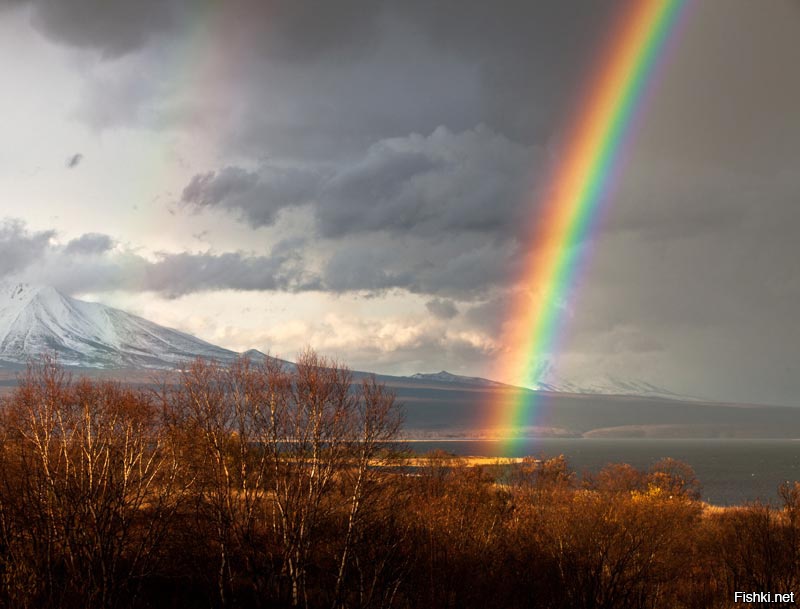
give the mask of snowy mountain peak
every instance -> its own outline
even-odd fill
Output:
[[[472,377],[456,375],[443,370],[437,373],[416,373],[407,378],[419,380],[452,383],[462,383],[474,385],[478,385],[493,386],[502,385],[502,383],[479,377]]]
[[[42,286],[25,283],[0,283],[0,317],[6,311],[11,312],[20,310],[33,300],[37,299],[44,302],[57,300],[61,295],[56,289],[48,286]]]
[[[556,375],[551,366],[547,363],[540,381],[530,388],[537,390],[562,393],[633,396],[687,400],[686,399],[694,400],[699,398],[682,395],[644,381],[633,379],[624,379],[609,375],[604,375],[581,379],[580,381],[563,379]]]
[[[536,373],[541,380],[528,388],[538,391],[577,394],[635,396],[687,400],[694,400],[699,399],[678,394],[643,381],[627,379],[621,379],[608,375],[579,382],[568,381],[557,377],[550,362],[543,362]],[[416,380],[433,381],[447,383],[457,383],[488,386],[498,386],[504,384],[484,378],[455,375],[444,370],[437,373],[417,373],[408,377]]]
[[[28,300],[33,295],[43,288],[40,286],[35,286],[25,283],[0,283],[0,298],[11,300]]]
[[[451,382],[457,380],[458,376],[443,370],[437,373],[419,373],[413,374],[410,378],[425,380],[434,380],[446,382]]]
[[[221,348],[179,331],[163,327],[137,316],[97,303],[86,302],[69,297],[49,286],[38,286],[21,283],[0,284],[0,363],[22,364],[47,354],[55,354],[63,365],[100,368],[170,368],[181,362],[200,356],[221,361],[230,361],[236,356],[234,352]]]

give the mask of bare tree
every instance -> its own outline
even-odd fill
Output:
[[[268,452],[272,456],[273,488],[276,508],[274,526],[282,543],[284,561],[291,588],[292,606],[308,605],[307,588],[307,570],[313,543],[323,522],[335,510],[331,491],[337,474],[347,465],[354,428],[357,399],[351,390],[352,375],[348,369],[307,350],[300,355],[288,383],[280,370],[272,370],[275,377],[273,386],[284,390],[284,395],[272,402],[281,408],[269,413],[273,428],[265,428],[265,440],[276,442]]]
[[[16,560],[39,571],[41,582],[36,590],[29,589],[37,604],[61,606],[71,594],[83,598],[85,607],[114,607],[124,598],[135,597],[140,581],[155,565],[159,541],[178,497],[176,462],[163,440],[157,411],[145,395],[112,383],[75,382],[54,362],[50,360],[29,367],[9,403],[4,417],[8,440],[4,449],[6,463],[18,472],[16,483],[22,506],[16,513],[28,534],[18,538]],[[24,564],[17,564],[19,574],[25,570]]]
[[[348,516],[339,561],[339,565],[334,592],[334,609],[343,604],[342,588],[355,537],[360,526],[363,513],[376,492],[381,473],[380,468],[386,465],[391,442],[395,440],[398,434],[402,419],[395,404],[394,394],[386,390],[385,386],[378,384],[373,375],[361,383],[355,410],[351,414],[354,418],[353,437],[347,441],[352,450],[352,461],[345,470],[344,475],[349,483]]]
[[[218,559],[217,574],[217,590],[221,604],[226,606],[233,602],[232,591],[234,576],[232,562],[234,555],[242,558],[257,594],[262,592],[258,583],[263,577],[264,564],[258,560],[261,550],[258,546],[259,523],[263,521],[269,458],[261,437],[257,433],[257,423],[267,400],[268,375],[247,358],[241,358],[228,367],[198,359],[180,373],[178,384],[162,386],[161,396],[173,438],[189,465],[200,517],[209,519],[212,524]]]

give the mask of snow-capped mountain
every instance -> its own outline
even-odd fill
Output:
[[[472,377],[456,375],[445,371],[441,371],[437,373],[417,373],[407,377],[413,379],[425,381],[432,381],[450,383],[454,383],[484,386],[500,386],[504,384],[502,383],[479,377]]]
[[[538,381],[530,386],[534,390],[564,393],[579,394],[633,396],[685,400],[695,400],[699,398],[679,394],[669,390],[641,380],[628,378],[622,378],[606,374],[567,379],[562,376],[550,360],[544,360],[539,363],[535,373]]]
[[[46,354],[54,354],[62,365],[92,368],[174,368],[177,364],[201,357],[226,363],[234,360],[239,354],[179,331],[161,326],[138,316],[98,303],[85,302],[65,295],[51,287],[0,283],[0,367],[22,365]],[[605,377],[588,382],[569,382],[558,378],[549,364],[545,364],[539,376],[544,380],[531,388],[543,391],[577,394],[627,395],[678,399],[687,398],[644,382]],[[441,371],[428,374],[418,373],[406,378],[419,381],[490,387],[497,387],[505,384],[483,378],[457,375]],[[259,351],[251,350],[243,354],[256,361],[267,356]]]
[[[132,314],[97,303],[86,302],[69,297],[50,287],[21,284],[0,284],[0,364],[23,364],[44,354],[55,354],[62,365],[99,368],[172,368],[177,364],[199,356],[224,362],[233,360],[237,354],[182,332],[164,327]]]
[[[605,376],[579,383],[556,378],[548,364],[545,377],[547,381],[541,381],[529,388],[539,391],[574,394],[607,395],[632,396],[661,398],[683,400],[695,398],[675,393],[646,382],[627,379],[621,379],[611,376]],[[499,386],[504,384],[489,379],[456,375],[445,371],[435,373],[416,373],[407,378],[448,383],[469,384],[479,386]]]
[[[595,378],[580,382],[573,382],[561,380],[550,380],[546,382],[540,382],[533,388],[542,391],[549,391],[554,392],[605,395],[625,395],[685,400],[690,399],[699,399],[670,391],[647,382],[631,379],[621,379],[608,375]]]

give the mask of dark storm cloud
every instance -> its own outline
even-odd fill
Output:
[[[65,163],[66,169],[72,169],[76,167],[80,164],[83,159],[83,154],[77,153],[68,157]]]
[[[4,0],[5,4],[13,6],[31,4],[33,23],[52,40],[68,45],[99,50],[105,57],[115,58],[145,46],[153,37],[164,33],[179,34],[193,24],[190,20],[214,15],[215,10],[223,10],[233,32],[255,29],[264,34],[263,51],[294,61],[308,61],[343,46],[364,45],[374,34],[373,22],[384,8],[383,3],[366,0],[341,0],[335,3],[297,2],[290,0],[229,0],[218,6],[193,0],[118,0]]]
[[[399,13],[413,24],[416,30],[424,33],[438,52],[451,53],[480,66],[482,121],[504,133],[512,133],[526,141],[541,141],[551,136],[553,127],[570,107],[570,101],[578,91],[577,84],[593,65],[593,55],[587,51],[596,48],[621,3],[617,2],[587,2],[569,0],[560,2],[530,2],[515,0],[497,5],[479,0],[449,0],[433,3],[418,0],[407,5],[402,3]]]
[[[370,0],[341,0],[335,3],[323,2],[299,2],[292,0],[274,0],[267,2],[259,0],[238,0],[233,3],[241,26],[245,20],[255,24],[257,30],[266,34],[259,40],[260,50],[264,55],[295,63],[315,61],[332,62],[341,61],[341,54],[353,58],[378,42],[378,19],[386,10],[387,3]]]
[[[168,0],[107,1],[103,0],[30,0],[32,24],[54,41],[76,47],[98,49],[105,57],[114,58],[139,48],[147,42],[153,34],[167,30],[176,24],[176,2]]]
[[[305,204],[311,209],[318,234],[325,240],[319,245],[327,256],[321,270],[321,288],[333,292],[365,292],[378,293],[393,289],[462,298],[482,297],[490,287],[504,284],[516,271],[519,230],[525,231],[530,177],[543,154],[511,141],[483,126],[458,134],[441,127],[428,136],[415,134],[402,138],[392,138],[375,143],[363,155],[331,169],[286,171],[264,166],[256,172],[233,167],[194,176],[182,193],[182,203],[196,209],[218,207],[232,212],[254,227],[274,224],[281,209]]]
[[[45,35],[65,45],[94,49],[111,59],[137,50],[139,64],[115,62],[113,74],[104,73],[101,65],[91,78],[80,116],[99,129],[129,122],[160,129],[170,124],[188,127],[220,123],[220,141],[240,153],[308,158],[357,151],[375,140],[415,132],[428,133],[441,124],[457,132],[482,123],[528,144],[545,142],[564,113],[580,78],[591,65],[591,54],[618,2],[590,3],[573,0],[546,2],[509,1],[500,7],[477,0],[436,2],[347,0],[335,3],[245,0],[233,0],[201,6],[189,0],[146,0],[142,2],[103,2],[96,0],[31,0],[33,21]],[[198,23],[208,26],[201,43],[215,50],[214,92],[199,96],[175,95],[174,74],[163,65],[181,66],[186,49],[173,43],[195,35]],[[223,95],[234,91],[237,110],[233,115]],[[188,74],[202,74],[206,66],[199,62]],[[212,103],[215,95],[222,95],[221,103]]]
[[[534,168],[541,163],[542,153],[514,142],[482,125],[458,134],[441,126],[428,136],[418,134],[382,140],[369,147],[363,155],[331,170],[278,170],[268,166],[256,172],[234,167],[195,175],[183,190],[182,202],[196,208],[219,207],[234,211],[253,227],[274,224],[278,211],[289,206],[311,204],[320,235],[334,239],[361,233],[383,232],[398,235],[410,234],[440,240],[452,233],[472,232],[499,235],[513,234],[528,203],[526,198]]]
[[[504,291],[498,294],[496,290],[488,298],[473,305],[464,311],[464,316],[471,326],[482,330],[491,336],[501,336],[503,323],[508,317],[514,302],[512,293]]]
[[[0,277],[13,273],[20,272],[33,264],[44,256],[49,246],[51,240],[55,235],[55,231],[29,231],[23,222],[15,219],[6,219],[0,222]]]
[[[507,285],[514,273],[519,272],[515,244],[487,241],[481,233],[452,234],[436,242],[410,237],[387,237],[376,235],[361,239],[349,239],[338,245],[322,270],[322,278],[325,289],[335,292],[364,291],[380,292],[392,289],[401,289],[413,293],[467,300],[484,298],[488,290],[501,285]]]
[[[226,167],[220,170],[195,175],[183,190],[181,198],[182,203],[198,208],[218,206],[232,211],[240,216],[249,224],[255,227],[273,224],[279,211],[284,208],[307,203],[316,191],[319,178],[315,172],[290,169],[262,168],[258,173],[249,171],[236,167]]]
[[[190,182],[184,189],[182,195],[182,201],[200,206],[210,206],[217,205],[234,197],[251,192],[259,181],[258,175],[240,168],[232,167],[227,167],[217,172],[211,172],[195,175]],[[236,207],[229,203],[228,207]]]
[[[376,248],[374,245],[354,244],[348,247],[339,248],[328,261],[323,271],[325,288],[337,292],[359,291],[380,292],[394,288],[411,289],[418,276],[415,268],[406,261],[399,265],[393,263],[396,258],[391,248],[387,247]]]
[[[68,255],[88,255],[101,254],[111,250],[114,246],[114,240],[107,235],[98,233],[87,233],[79,237],[68,242],[64,249],[64,253]]]
[[[204,253],[198,254],[184,253],[160,255],[156,261],[143,266],[142,282],[137,288],[157,292],[169,298],[200,291],[227,289],[249,291],[261,290],[270,291],[304,291],[319,288],[319,281],[312,275],[305,272],[291,253],[283,252],[278,247],[268,256],[246,255],[238,252],[218,254]]]
[[[30,0],[0,0],[0,11],[15,9],[28,4]]]
[[[518,219],[528,184],[528,176],[536,157],[534,152],[483,126],[457,134],[441,126],[428,136],[413,134],[407,137],[387,139],[372,145],[363,157],[341,169],[322,187],[316,212],[320,230],[324,236],[339,237],[358,232],[386,231],[392,233],[409,233],[441,239],[452,232],[500,233]]]
[[[268,145],[275,134],[291,148],[306,144],[305,151],[330,149],[321,139],[334,137],[339,147],[363,136],[373,140],[416,131],[429,132],[440,124],[457,131],[482,123],[527,143],[541,143],[551,136],[553,127],[563,115],[582,75],[592,66],[588,50],[594,48],[616,8],[617,2],[591,3],[577,1],[537,2],[514,0],[498,5],[477,0],[431,2],[413,0],[406,2],[354,2],[335,8],[336,18],[312,7],[311,3],[293,2],[302,19],[283,18],[293,11],[278,12],[276,20],[268,19],[271,34],[256,36],[255,57],[289,63],[298,80],[282,81],[292,96],[301,120],[282,125],[263,111],[265,99],[273,99],[274,84],[254,92],[261,105],[245,106],[242,118],[247,127],[234,137],[249,146]],[[286,129],[296,125],[312,129],[312,133]],[[349,23],[341,28],[328,27],[331,21]]]
[[[426,302],[426,307],[429,312],[437,318],[447,320],[455,318],[459,312],[455,304],[452,300],[434,299]]]

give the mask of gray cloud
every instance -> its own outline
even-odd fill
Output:
[[[503,290],[489,294],[487,298],[474,304],[464,311],[464,316],[471,326],[481,330],[492,336],[501,336],[502,332],[502,325],[511,310],[514,295],[512,292]]]
[[[302,291],[320,288],[319,281],[313,275],[306,273],[291,253],[282,251],[278,248],[268,256],[245,255],[239,252],[218,254],[205,253],[197,254],[184,253],[160,255],[156,262],[142,266],[142,282],[137,288],[157,292],[169,298],[173,298],[193,292],[226,289],[250,291],[256,290],[275,291]]]
[[[224,289],[296,292],[319,290],[337,293],[354,292],[373,294],[398,289],[410,292],[468,299],[481,298],[489,289],[507,283],[509,272],[515,272],[514,245],[486,242],[478,235],[467,233],[434,243],[409,237],[388,238],[378,235],[348,241],[339,245],[317,271],[305,253],[310,249],[307,239],[288,239],[276,243],[266,255],[238,252],[161,252],[147,259],[128,247],[121,247],[110,235],[87,233],[62,245],[53,244],[56,231],[31,232],[20,220],[6,220],[0,229],[0,252],[4,264],[0,269],[3,275],[24,273],[28,280],[54,285],[68,292],[122,290],[156,292],[171,298],[194,292]],[[440,315],[450,314],[452,303],[446,300],[434,300],[430,306]]]
[[[258,173],[235,167],[195,175],[183,191],[182,202],[196,208],[219,207],[235,211],[254,228],[275,223],[277,212],[286,207],[308,204],[312,206],[320,235],[334,239],[358,233],[382,232],[423,236],[440,240],[444,234],[459,232],[501,233],[517,226],[528,202],[525,196],[530,188],[530,176],[542,161],[542,154],[516,143],[484,126],[456,134],[441,126],[427,136],[417,134],[382,140],[369,147],[363,155],[330,170],[282,170],[264,166]]]
[[[45,35],[62,44],[94,50],[115,61],[113,74],[100,64],[88,72],[87,93],[80,117],[99,128],[131,123],[153,127],[215,125],[224,146],[253,156],[326,157],[360,151],[371,142],[416,131],[428,133],[441,124],[457,132],[482,123],[528,144],[546,142],[566,109],[563,100],[572,97],[576,80],[588,69],[587,49],[593,49],[618,3],[587,3],[574,0],[535,3],[513,0],[499,7],[476,0],[450,2],[345,0],[329,6],[318,2],[234,0],[202,7],[190,0],[146,0],[138,3],[91,0],[30,0],[34,22]],[[195,27],[204,33],[203,46],[218,50],[210,67],[199,61],[182,81],[184,87],[202,86],[203,79],[213,77],[214,90],[204,87],[202,96],[188,95],[174,87],[174,73],[162,67],[182,64],[187,49],[176,42],[197,35]],[[225,95],[236,91],[236,112],[231,114]]]
[[[118,57],[139,48],[149,40],[153,34],[165,31],[176,24],[176,3],[169,0],[146,0],[111,2],[100,0],[31,0],[33,24],[51,39],[71,46],[98,49],[106,58]]]
[[[325,289],[337,292],[357,291],[378,292],[393,289],[470,298],[483,294],[488,287],[507,281],[517,267],[513,256],[526,225],[532,178],[543,163],[543,153],[516,143],[481,125],[474,129],[455,134],[441,126],[428,136],[416,134],[376,142],[362,155],[331,168],[280,170],[264,166],[257,172],[235,167],[195,175],[183,190],[181,202],[192,209],[219,208],[230,211],[253,227],[275,224],[281,210],[306,204],[311,211],[317,232],[325,241],[321,246],[329,251],[321,272]]]
[[[0,277],[22,271],[42,258],[47,251],[51,240],[55,235],[55,231],[44,231],[30,232],[22,221],[13,219],[5,219],[0,224]]]
[[[186,203],[192,203],[199,206],[210,206],[217,205],[233,197],[252,191],[259,181],[258,175],[240,168],[232,167],[226,167],[218,172],[211,172],[195,175],[190,182],[184,189],[182,195],[182,201]]]
[[[483,126],[457,134],[441,126],[428,136],[413,134],[407,137],[384,140],[371,146],[363,158],[337,172],[323,187],[317,209],[318,224],[323,235],[333,237],[364,231],[410,232],[439,239],[444,233],[470,231],[490,233],[505,229],[519,218],[528,188],[528,176],[539,160],[536,153]]]
[[[112,249],[115,244],[114,240],[108,235],[97,233],[87,233],[68,242],[64,249],[64,253],[70,255],[91,255],[104,253]]]
[[[232,211],[242,217],[246,222],[255,227],[274,224],[279,211],[283,208],[300,205],[308,202],[315,192],[319,179],[316,173],[308,170],[286,169],[264,167],[258,173],[235,167],[226,167],[220,170],[195,175],[183,190],[181,198],[182,203],[197,208],[218,206]]]
[[[429,312],[437,318],[447,320],[455,318],[459,312],[455,304],[452,300],[434,299],[426,302],[426,307]]]
[[[150,291],[172,298],[195,292],[226,289],[250,291],[279,291],[294,292],[321,289],[322,285],[318,276],[307,268],[301,253],[305,245],[302,240],[284,240],[275,244],[267,255],[238,252],[160,252],[151,260],[130,249],[115,247],[116,243],[109,235],[88,232],[62,246],[53,243],[57,231],[30,231],[22,220],[6,219],[0,225],[0,277],[13,276],[39,283],[56,286],[70,293],[92,291]]]
[[[67,45],[98,50],[107,58],[116,58],[141,48],[161,34],[179,35],[192,25],[186,18],[216,18],[216,11],[223,11],[233,31],[256,31],[267,35],[262,43],[264,51],[292,61],[308,61],[343,46],[362,46],[373,34],[371,25],[384,9],[381,4],[364,0],[343,0],[335,6],[279,0],[264,2],[257,0],[231,0],[221,7],[202,6],[191,0],[140,0],[136,2],[106,2],[100,0],[4,0],[4,4],[16,5],[31,4],[33,24],[54,41]]]
[[[390,247],[375,248],[372,244],[356,243],[337,249],[325,265],[323,273],[326,288],[336,292],[358,291],[379,292],[394,288],[410,289],[417,279],[416,269],[405,260],[400,265],[392,264],[396,260]]]
[[[412,293],[442,296],[461,300],[482,299],[492,287],[507,284],[518,270],[518,261],[515,255],[516,247],[513,243],[487,241],[481,234],[453,234],[437,242],[411,237],[387,237],[379,235],[344,240],[336,246],[322,270],[322,277],[325,288],[335,292],[362,291],[381,292],[392,289],[401,289]]]
[[[290,255],[274,250],[270,255],[261,256],[238,252],[215,253],[207,252],[194,253],[186,252],[158,254],[153,261],[129,252],[116,253],[90,259],[66,256],[61,252],[52,252],[49,259],[27,270],[25,279],[55,286],[69,293],[112,291],[116,290],[137,292],[150,291],[170,299],[197,292],[220,290],[263,291],[280,291],[293,292],[319,289],[319,280]]]

